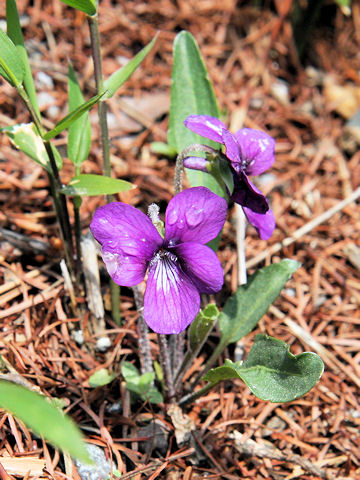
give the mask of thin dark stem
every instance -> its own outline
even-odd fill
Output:
[[[139,314],[138,323],[137,325],[139,338],[138,339],[140,358],[141,369],[141,373],[153,372],[153,366],[152,362],[150,344],[148,336],[149,331],[143,317],[143,301],[139,286],[132,287],[134,296],[135,304]]]
[[[88,21],[91,41],[92,56],[94,65],[94,73],[97,92],[98,94],[102,92],[104,87],[102,68],[101,46],[98,25],[98,20],[97,15],[88,17]],[[98,112],[103,164],[103,175],[111,177],[110,144],[107,117],[107,105],[104,101],[100,100],[98,107]],[[120,287],[111,280],[110,282],[111,302],[111,307],[113,320],[118,324],[121,324],[120,305]],[[112,201],[112,196],[108,195],[106,197],[107,204]]]
[[[190,386],[190,390],[193,390],[197,384],[198,384],[201,379],[210,369],[215,362],[225,349],[227,345],[227,341],[220,341],[220,342],[215,349],[213,353],[210,357],[206,363],[204,368],[203,369],[197,376]]]
[[[48,173],[50,188],[53,197],[55,210],[60,227],[60,233],[63,241],[65,257],[71,271],[73,274],[74,268],[74,264],[73,260],[74,256],[74,252],[69,215],[65,196],[60,193],[62,185],[54,154],[50,142],[42,140],[47,153],[50,163],[52,174]],[[42,124],[41,119],[31,103],[31,102],[25,90],[22,85],[16,87],[18,92],[30,114],[37,130],[41,137],[45,135],[45,130]]]
[[[163,371],[165,387],[166,391],[166,395],[169,401],[172,403],[175,401],[175,392],[173,380],[173,375],[171,367],[169,351],[166,336],[162,334],[158,334],[158,339],[160,358],[160,363]]]
[[[193,402],[195,400],[209,391],[214,387],[217,385],[209,382],[207,385],[200,389],[196,391],[186,395],[180,399],[179,404],[180,407],[182,407],[189,403]]]
[[[75,231],[76,251],[76,270],[77,278],[79,279],[81,272],[81,259],[82,255],[81,248],[81,230],[80,213],[81,197],[73,197],[74,213],[74,217],[75,223],[74,227]]]

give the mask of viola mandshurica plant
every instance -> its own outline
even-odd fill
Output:
[[[118,284],[124,286],[134,286],[143,281],[148,269],[148,276],[144,299],[144,318],[149,327],[157,333],[166,334],[177,334],[183,331],[195,318],[200,308],[200,293],[215,293],[222,289],[223,281],[223,271],[219,260],[214,252],[206,244],[218,235],[224,224],[227,212],[227,202],[204,187],[194,187],[177,194],[169,203],[165,216],[165,234],[163,238],[148,216],[131,206],[120,202],[113,202],[99,208],[94,215],[90,228],[95,238],[102,245],[102,256],[111,277]]]
[[[275,159],[275,140],[266,133],[255,129],[243,128],[232,134],[220,120],[208,115],[191,115],[183,122],[187,128],[204,137],[224,145],[226,149],[226,156],[231,172],[233,183],[233,191],[229,193],[231,200],[241,205],[248,220],[257,230],[261,239],[265,240],[271,237],[275,227],[275,218],[266,198],[247,177],[261,174],[271,167]],[[199,169],[207,172],[208,162],[200,157],[189,157],[184,160],[184,167]]]

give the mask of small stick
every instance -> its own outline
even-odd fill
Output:
[[[285,238],[282,242],[278,242],[248,261],[246,265],[249,268],[253,267],[265,259],[268,255],[272,255],[280,251],[282,248],[290,245],[312,230],[316,227],[328,220],[335,214],[360,197],[360,186],[353,193],[322,214],[307,223],[298,229],[290,236]]]

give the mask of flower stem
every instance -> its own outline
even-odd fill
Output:
[[[171,367],[170,358],[167,340],[166,335],[162,334],[158,334],[159,353],[160,361],[161,366],[163,371],[165,386],[167,399],[172,403],[175,401],[175,391],[174,386],[173,375]]]
[[[215,349],[213,353],[207,361],[204,368],[203,369],[197,376],[190,386],[190,390],[193,390],[195,387],[199,382],[203,376],[207,373],[218,358],[223,352],[227,346],[229,344],[221,339],[220,342]]]
[[[202,388],[194,392],[188,394],[181,398],[179,402],[179,406],[182,407],[189,403],[193,402],[195,400],[209,391],[214,387],[217,385],[213,383],[209,383]]]
[[[94,71],[97,94],[102,93],[104,86],[102,68],[102,63],[100,39],[98,24],[98,19],[97,15],[87,17],[88,21],[90,34],[92,55],[94,66]],[[103,164],[103,175],[111,177],[110,144],[107,119],[107,105],[104,100],[100,100],[98,104],[98,112]],[[110,281],[111,303],[111,308],[113,320],[118,324],[121,324],[120,305],[120,287],[111,280]],[[112,196],[107,194],[106,199],[107,203],[112,202]]]
[[[139,314],[138,323],[137,325],[139,338],[138,339],[141,369],[142,374],[149,372],[153,372],[153,366],[152,362],[150,345],[148,335],[148,328],[144,320],[143,315],[143,301],[139,286],[132,287],[136,307]]]

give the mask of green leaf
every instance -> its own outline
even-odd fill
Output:
[[[32,105],[40,118],[40,111],[38,105],[34,83],[31,70],[27,53],[25,48],[24,39],[22,34],[16,2],[15,0],[6,0],[6,10],[7,30],[7,34],[17,48],[25,70],[23,81],[23,85]]]
[[[157,34],[150,43],[145,47],[137,54],[124,66],[119,69],[110,76],[104,83],[104,87],[107,91],[104,98],[111,98],[116,92],[134,72],[142,62],[155,44],[157,38]]]
[[[96,4],[96,0],[60,0],[64,3],[78,10],[82,11],[88,15],[91,16],[95,15],[97,12]]]
[[[93,374],[89,377],[89,384],[91,388],[95,388],[97,387],[106,385],[112,382],[116,376],[115,374],[110,374],[108,370],[105,368],[103,368],[98,370]]]
[[[15,146],[28,156],[47,170],[52,175],[52,170],[50,165],[50,161],[41,137],[37,132],[33,123],[29,123],[27,124],[20,124],[2,128],[1,131],[7,134]],[[58,169],[61,170],[62,166],[62,160],[59,153],[53,145],[51,145],[55,158]]]
[[[65,415],[44,397],[19,385],[2,380],[0,380],[0,407],[8,411],[24,422],[28,427],[36,433],[45,437],[45,439],[63,451],[67,452],[73,457],[82,461],[89,463],[89,458],[85,446],[81,432],[75,424],[69,417]]]
[[[25,68],[20,55],[17,49],[14,44],[6,34],[0,28],[0,74],[13,86],[17,87],[21,85],[23,81],[25,73]]]
[[[278,263],[262,268],[248,278],[248,282],[244,285],[239,286],[236,292],[227,301],[219,317],[218,323],[222,336],[221,341],[227,344],[235,342],[249,333],[256,325],[280,293],[283,287],[290,277],[299,268],[300,263],[294,260],[286,259]]]
[[[129,190],[136,187],[136,186],[124,180],[93,174],[80,174],[80,175],[73,177],[66,186],[62,188],[61,193],[70,196],[85,196],[106,195],[110,195]]]
[[[123,362],[121,366],[121,372],[126,382],[126,386],[128,390],[140,396],[143,401],[148,401],[151,403],[157,404],[163,401],[163,398],[160,392],[153,385],[155,377],[155,372],[148,372],[141,375],[138,370],[134,365],[129,362]]]
[[[173,60],[171,96],[168,141],[169,145],[179,152],[194,143],[203,143],[219,150],[220,145],[196,134],[185,127],[183,123],[188,116],[194,114],[207,114],[218,118],[220,114],[212,86],[198,46],[193,36],[188,32],[182,31],[175,38],[173,50]],[[219,196],[224,196],[224,192],[213,177],[207,173],[193,170],[185,169],[191,186],[206,186]]]
[[[91,140],[91,126],[88,111],[69,126],[68,135],[68,147],[67,145],[68,156],[74,165],[78,167],[87,159],[90,150]],[[68,80],[69,110],[74,112],[80,106],[84,104],[84,99],[74,70],[71,64],[69,65]]]
[[[324,366],[320,357],[314,353],[308,352],[302,353],[296,356],[290,353],[288,344],[275,338],[260,334],[255,337],[255,342],[244,363],[226,360],[225,365],[211,370],[205,375],[204,379],[215,385],[220,381],[237,378],[242,379],[255,396],[263,400],[268,400],[272,402],[289,402],[304,395],[313,388],[320,378],[324,370]]]
[[[219,315],[219,311],[215,304],[209,304],[202,310],[201,310],[195,319],[192,323],[189,330],[189,335],[190,351],[199,351],[210,332]]]
[[[150,146],[153,153],[159,154],[172,158],[176,157],[177,153],[176,149],[175,149],[166,143],[162,142],[152,142]]]
[[[55,127],[44,135],[44,140],[49,140],[56,136],[60,133],[67,128],[80,117],[95,105],[106,92],[102,92],[81,105],[73,111],[72,111],[55,125]]]

